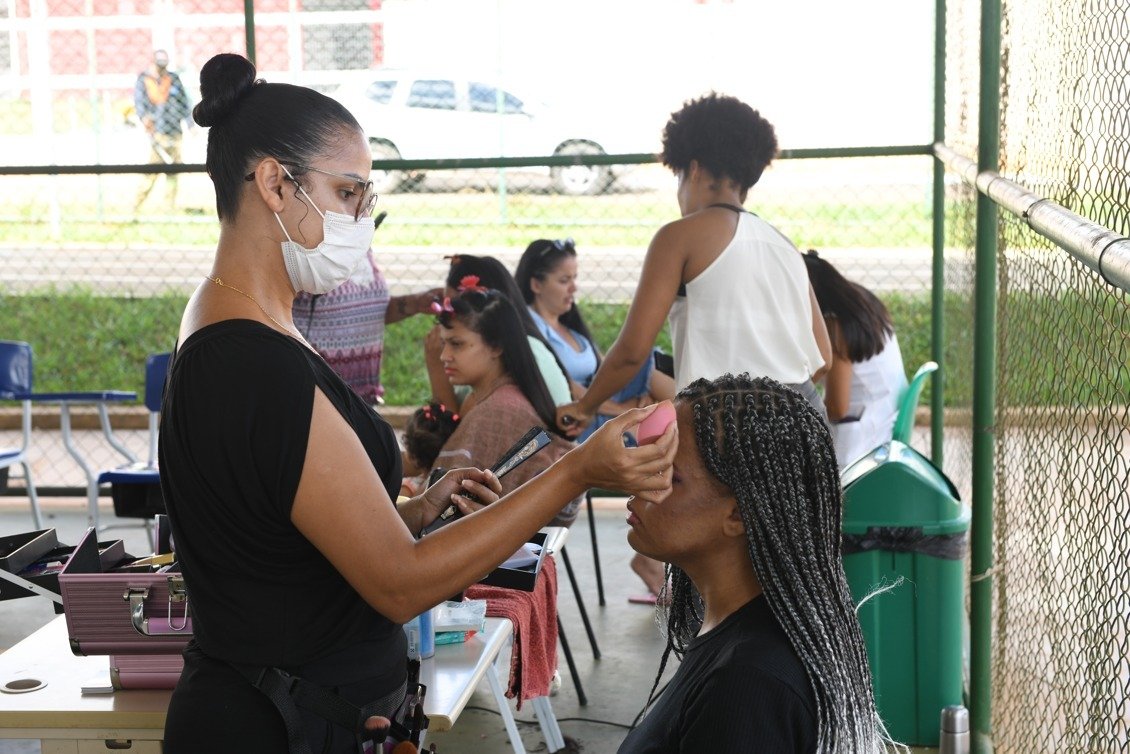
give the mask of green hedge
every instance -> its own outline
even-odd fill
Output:
[[[143,391],[143,364],[147,354],[172,349],[186,297],[180,296],[120,299],[71,292],[46,296],[0,296],[0,337],[31,342],[36,354],[36,388],[42,391],[108,389]],[[433,320],[429,317],[418,317],[388,327],[383,378],[388,405],[416,405],[428,399],[428,386],[422,360],[422,341]],[[971,398],[971,304],[968,298],[954,294],[947,296],[947,406],[969,406]],[[888,295],[884,298],[894,317],[908,374],[930,357],[930,308],[928,296]],[[1011,304],[1011,321],[1035,327],[1047,317],[1049,308],[1079,312],[1079,320],[1086,324],[1094,303],[1072,295],[1053,300],[1035,297],[1016,297]],[[616,337],[626,311],[625,305],[585,305],[586,317],[601,347],[606,349]],[[1046,374],[1047,379],[1032,379],[1032,405],[1058,405],[1070,403],[1052,374],[1066,365],[1049,359],[1024,368]],[[1057,349],[1069,363],[1094,352],[1086,346],[1102,336],[1097,333],[1059,332]],[[1110,395],[1099,396],[1122,404],[1130,393],[1130,379],[1126,365],[1111,364],[1106,371],[1111,378],[1097,389]],[[1027,348],[1021,337],[1039,337],[1022,326],[1016,333],[1017,349]],[[669,352],[670,342],[665,329],[659,344]]]
[[[65,294],[0,297],[0,338],[30,342],[34,352],[34,388],[42,392],[116,389],[143,392],[145,359],[148,354],[172,350],[187,297],[175,295],[128,299],[103,297],[69,291]]]

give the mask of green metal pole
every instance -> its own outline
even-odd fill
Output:
[[[256,61],[255,38],[254,9],[253,0],[244,0],[245,28],[246,56],[249,61],[254,65]]]
[[[945,244],[945,169],[941,159],[934,158],[933,169],[932,245],[932,291],[931,342],[932,360],[942,367],[933,374],[931,396],[931,458],[938,469],[943,467],[945,344],[944,320],[945,274],[944,256]],[[946,0],[936,0],[935,27],[934,118],[933,134],[935,143],[945,143],[946,43]]]
[[[975,313],[973,378],[971,622],[970,693],[971,742],[974,754],[991,754],[992,700],[991,645],[993,578],[994,437],[996,376],[996,332],[998,215],[995,203],[979,191],[976,204]],[[978,170],[999,171],[1001,60],[1001,0],[982,0],[981,15]]]

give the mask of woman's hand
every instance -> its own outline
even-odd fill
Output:
[[[572,403],[562,405],[556,408],[557,427],[569,437],[577,437],[592,420],[592,414],[583,409],[579,400]]]
[[[499,479],[491,471],[474,468],[462,468],[449,471],[439,480],[428,488],[419,496],[421,519],[421,528],[428,526],[445,510],[454,503],[462,514],[467,515],[499,499],[502,489]],[[458,493],[463,490],[477,497],[480,504]]]
[[[642,409],[633,409],[609,421],[569,454],[575,455],[580,466],[579,473],[589,487],[599,487],[623,492],[651,502],[660,502],[670,491],[673,462],[678,445],[677,426],[673,421],[656,442],[639,447],[625,447],[624,434],[635,429],[641,421],[653,412],[658,403]]]
[[[424,339],[424,346],[425,360],[428,365],[440,365],[440,355],[443,348],[443,344],[440,325],[437,324],[430,329]]]

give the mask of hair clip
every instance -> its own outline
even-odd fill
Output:
[[[452,414],[452,421],[454,422],[458,422],[460,418],[458,414]]]
[[[435,314],[440,315],[444,313],[454,313],[454,309],[452,307],[450,297],[444,297],[442,304],[438,301],[433,301],[430,305],[430,310]]]
[[[469,292],[485,292],[489,290],[480,284],[480,278],[476,275],[468,275],[461,278],[458,290],[460,293]]]

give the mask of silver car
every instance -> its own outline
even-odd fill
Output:
[[[507,88],[477,80],[452,78],[389,69],[356,73],[329,93],[352,112],[368,135],[374,159],[438,159],[564,155],[595,155],[629,151],[578,126],[572,118],[553,111],[545,104]],[[586,166],[576,165],[540,169],[551,177],[555,190],[571,195],[594,194],[604,191],[615,178],[614,166]],[[372,178],[379,192],[386,193],[416,185],[423,177],[418,171],[374,171]]]

